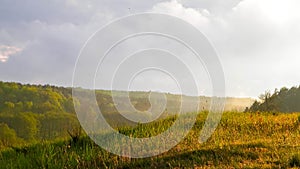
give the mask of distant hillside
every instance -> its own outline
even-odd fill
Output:
[[[75,111],[73,105],[72,92],[72,88],[59,87],[48,85],[36,85],[24,84],[9,82],[0,82],[0,113],[3,112],[9,113],[10,112],[32,112],[38,114],[42,114],[52,112],[60,113],[61,112],[75,114]],[[95,92],[97,101],[102,113],[107,113],[116,112],[117,110],[114,105],[112,96],[110,91],[96,90]],[[149,97],[150,92],[130,92],[129,95],[131,103],[138,110],[144,111],[150,108]],[[195,111],[195,103],[200,102],[200,111],[209,110],[211,98],[203,96],[199,97],[183,96],[185,101],[190,103],[181,109],[185,112]],[[226,98],[226,102],[225,111],[243,111],[247,106],[249,107],[254,101],[252,98]],[[174,111],[178,109],[181,101],[181,95],[166,94],[167,102],[167,106],[166,111]],[[117,97],[123,98],[127,97],[125,92],[119,91],[115,91]]]
[[[298,87],[293,87],[289,89],[285,87],[281,88],[279,92],[277,89],[273,92],[275,93],[266,92],[260,96],[261,102],[255,101],[252,106],[248,109],[244,110],[247,111],[254,112],[258,111],[279,112],[284,112],[288,113],[293,112],[300,112],[300,86]]]
[[[21,112],[32,112],[37,114],[41,114],[49,112],[56,112],[58,113],[63,112],[74,113],[74,110],[72,96],[72,89],[70,88],[57,87],[48,85],[33,85],[16,83],[0,82],[0,112],[12,113]]]
[[[68,132],[80,128],[76,113],[74,109],[73,100],[77,103],[78,99],[72,97],[72,88],[59,87],[47,85],[37,85],[23,84],[11,82],[0,82],[0,147],[4,145],[7,146],[11,144],[23,142],[29,142],[39,140],[50,140],[69,136]],[[196,104],[200,103],[199,111],[205,111],[209,109],[211,97],[198,97],[182,96],[185,101],[181,109],[181,95],[165,94],[167,99],[166,106],[160,118],[161,119],[173,114],[178,113],[180,109],[182,112],[195,112],[197,109]],[[134,123],[121,116],[116,108],[110,91],[96,90],[95,92],[98,105],[101,112],[111,126],[116,128],[126,125],[131,125]],[[143,112],[149,109],[151,105],[149,101],[149,96],[150,92],[130,92],[129,97],[132,105],[138,110]],[[253,103],[253,99],[227,98],[225,109],[227,111],[242,111]],[[122,100],[127,97],[123,91],[115,91],[117,97]],[[122,101],[118,106],[129,107],[128,103]],[[154,104],[161,104],[162,101],[154,97]],[[82,89],[83,93],[90,90]],[[127,112],[136,115],[135,112]],[[155,95],[160,93],[150,93]],[[88,106],[85,111],[89,110]]]
[[[79,124],[74,110],[73,101],[71,93],[71,88],[65,88],[46,85],[43,86],[39,85],[25,85],[18,83],[14,83],[0,82],[0,146],[7,146],[21,143],[25,143],[40,140],[50,140],[64,137],[68,137],[68,131],[72,131],[74,128],[78,128]]]

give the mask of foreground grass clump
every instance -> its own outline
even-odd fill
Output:
[[[201,145],[198,141],[198,137],[207,115],[204,113],[200,113],[193,128],[189,133],[187,137],[176,146],[166,153],[153,157],[141,159],[133,159],[124,157],[120,157],[107,152],[98,146],[87,137],[82,137],[75,142],[66,140],[58,141],[54,143],[41,143],[25,147],[13,148],[3,150],[0,154],[0,168],[103,168],[285,168],[300,167],[300,130],[298,120],[299,114],[295,113],[291,114],[274,114],[262,113],[258,114],[242,113],[225,113],[218,127],[210,139]],[[120,133],[134,137],[147,137],[156,135],[165,130],[172,125],[175,118],[174,117],[148,124],[141,124],[132,128],[119,128]]]
[[[300,167],[300,154],[296,154],[294,155],[293,155],[290,161],[290,166],[293,167]]]

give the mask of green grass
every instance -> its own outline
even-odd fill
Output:
[[[3,150],[0,154],[0,168],[106,168],[293,168],[300,168],[300,132],[299,113],[287,114],[276,114],[262,113],[258,114],[238,113],[225,113],[218,127],[210,139],[201,145],[197,140],[207,114],[200,113],[198,117],[195,125],[186,138],[169,151],[154,157],[138,159],[134,159],[117,156],[107,152],[95,144],[87,137],[82,137],[75,143],[69,140],[56,141],[52,143],[48,142],[22,147],[16,147]],[[128,127],[119,129],[120,133],[135,137],[147,137],[156,135],[165,130],[174,123],[175,117],[147,124],[140,124],[132,128]]]

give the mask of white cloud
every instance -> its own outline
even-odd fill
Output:
[[[300,73],[300,56],[299,46],[300,42],[300,0],[214,0],[161,0],[140,1],[132,0],[123,1],[113,0],[103,0],[99,1],[89,0],[83,2],[78,0],[68,0],[36,1],[32,0],[22,1],[11,0],[2,2],[0,8],[0,44],[10,44],[10,47],[27,46],[22,51],[22,57],[13,57],[10,61],[0,66],[1,75],[0,80],[13,80],[27,82],[38,81],[42,83],[49,83],[70,86],[75,60],[82,45],[92,33],[108,22],[118,17],[138,12],[144,12],[148,11],[164,13],[179,17],[194,25],[207,36],[217,49],[225,71],[229,95],[238,95],[242,92],[249,96],[256,96],[265,90],[288,85],[299,85]],[[20,52],[16,49],[10,48],[11,52],[0,51],[0,62],[6,62],[9,57]]]
[[[0,62],[7,62],[7,61],[11,56],[16,54],[22,51],[22,49],[14,46],[0,45]]]
[[[300,5],[300,1],[294,0],[256,0],[232,1],[231,5],[228,5],[221,15],[212,9],[224,9],[221,1],[201,1],[171,0],[171,1],[159,3],[153,7],[153,11],[170,14],[182,18],[186,20],[195,26],[206,35],[216,48],[222,61],[226,77],[228,94],[237,96],[241,93],[254,97],[265,90],[283,86],[299,85],[299,81],[294,79],[300,79],[300,68],[294,65],[300,62],[300,51],[299,47],[300,41],[300,14],[299,10]],[[205,15],[205,6],[210,13]],[[190,6],[198,3],[200,6],[195,7]]]
[[[175,16],[187,21],[195,26],[202,26],[206,24],[208,24],[209,20],[210,12],[206,9],[199,9],[189,8],[184,6],[176,0],[170,0],[172,1],[158,3],[154,6],[153,7],[151,11],[154,12],[163,13]]]
[[[286,1],[278,0],[245,0],[238,4],[234,9],[234,11],[239,13],[240,14],[250,14],[250,12],[253,12],[252,15],[257,16],[264,19],[268,22],[272,22],[278,26],[282,26],[285,24],[291,24],[289,23],[296,21],[294,20],[299,20],[300,14],[298,11],[300,5],[300,1],[296,0],[284,0]]]

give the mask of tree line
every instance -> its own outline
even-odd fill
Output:
[[[288,88],[284,87],[279,90],[277,88],[272,94],[269,90],[259,96],[260,100],[261,101],[255,101],[250,108],[245,108],[247,109],[244,111],[250,112],[255,112],[259,111],[266,112],[283,112],[287,113],[296,112],[300,112],[300,86],[296,87]]]

